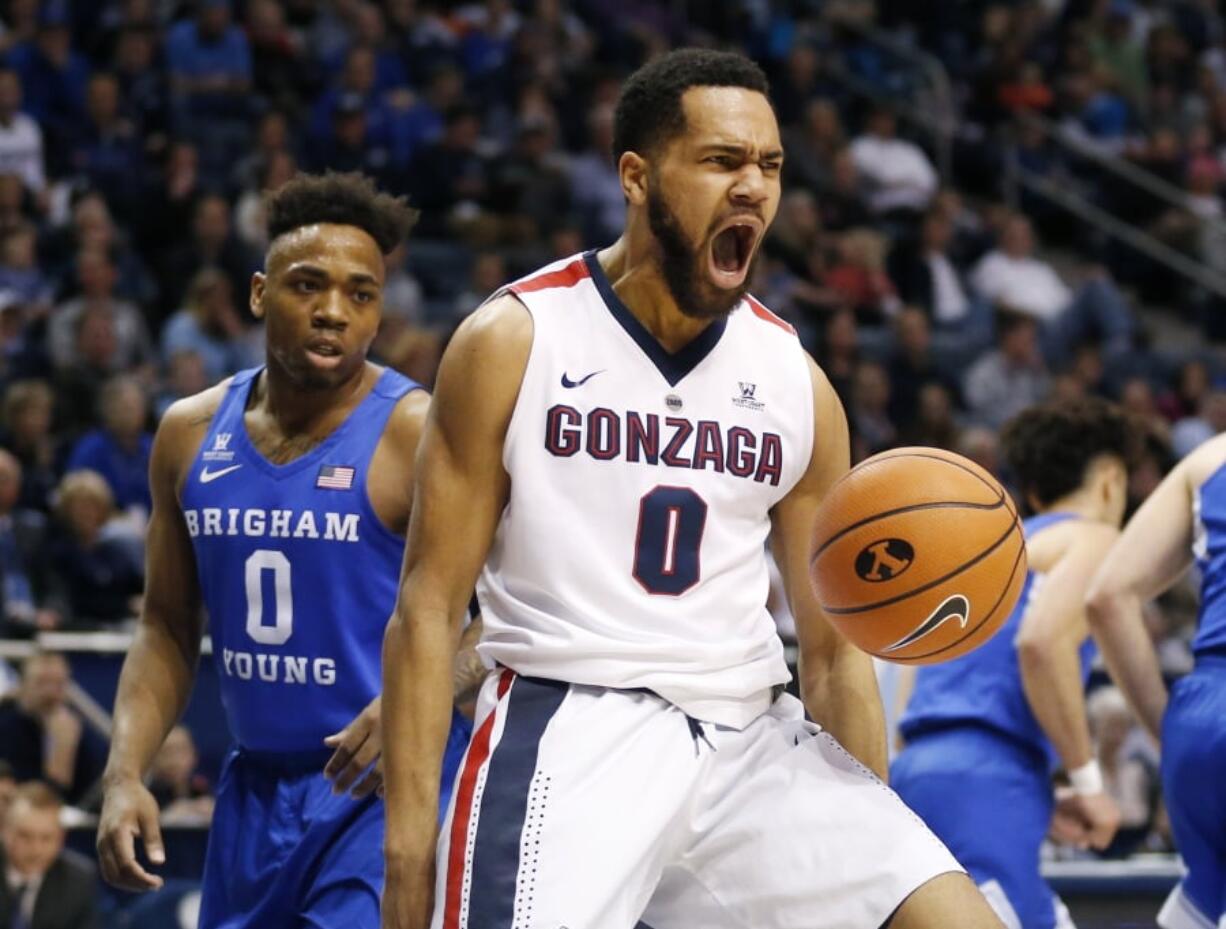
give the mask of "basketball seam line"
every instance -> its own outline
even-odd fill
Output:
[[[895,604],[911,597],[925,592],[943,583],[975,565],[994,552],[1017,528],[1018,522],[1015,516],[1004,534],[997,539],[993,544],[969,561],[961,565],[957,569],[906,593],[878,602],[855,607],[836,608],[821,604],[823,611],[835,615],[850,615]]]
[[[908,457],[913,457],[942,462],[958,468],[973,477],[994,493],[999,493],[999,487],[970,468],[950,458],[932,454],[898,449],[881,453],[873,459],[862,462],[860,467],[867,464],[871,467],[880,462]],[[855,469],[854,468],[837,481],[836,485],[847,479]]]
[[[1013,565],[1009,578],[996,602],[984,617],[967,634],[962,636],[956,641],[933,651],[921,655],[905,656],[891,656],[888,660],[899,663],[921,661],[942,653],[961,644],[986,624],[999,608],[1017,573],[1018,567],[1022,562],[1025,551],[1025,545],[1023,541]]]
[[[991,504],[975,503],[967,501],[947,501],[913,504],[891,510],[884,511],[858,521],[846,527],[827,540],[816,550],[811,559],[810,566],[814,564],[824,551],[844,536],[875,521],[906,513],[932,508],[963,508],[986,511],[994,510],[1004,506],[1004,496]]]

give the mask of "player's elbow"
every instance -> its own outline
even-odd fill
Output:
[[[1059,641],[1057,637],[1044,630],[1030,630],[1023,628],[1014,642],[1019,662],[1023,669],[1032,671],[1039,670],[1048,665],[1054,653],[1058,647]]]
[[[1111,617],[1119,613],[1130,596],[1130,592],[1125,584],[1116,582],[1114,578],[1100,574],[1094,581],[1087,592],[1085,605],[1087,621],[1093,633],[1110,624]]]

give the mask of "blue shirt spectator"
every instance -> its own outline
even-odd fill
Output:
[[[161,342],[162,361],[168,366],[175,356],[184,352],[195,352],[203,363],[206,383],[213,384],[242,368],[260,363],[234,305],[231,284],[225,273],[215,268],[206,268],[197,274],[188,287],[185,307],[170,317],[163,332]]]
[[[119,376],[111,380],[103,387],[100,405],[103,427],[84,434],[72,449],[66,464],[66,471],[86,469],[97,472],[105,481],[114,497],[115,505],[124,511],[138,506],[147,515],[151,509],[151,497],[148,482],[148,474],[153,437],[145,428],[147,401],[143,389],[134,378]]]
[[[247,37],[241,28],[231,24],[228,0],[203,0],[198,5],[198,17],[172,26],[166,37],[165,54],[172,81],[173,92],[188,102],[190,113],[198,115],[230,115],[234,98],[246,92],[252,78],[252,61]]]
[[[68,10],[66,4],[51,1],[41,11],[38,31],[33,41],[23,42],[13,48],[9,56],[9,63],[20,75],[24,92],[24,110],[36,119],[47,132],[57,135],[66,132],[84,116],[86,87],[90,74],[90,66],[86,59],[73,50]]]

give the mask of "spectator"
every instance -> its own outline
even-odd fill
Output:
[[[376,179],[381,186],[386,187],[392,175],[391,153],[384,141],[371,132],[366,103],[358,94],[344,94],[335,99],[330,130],[311,147],[310,162],[312,170],[319,173],[328,170],[341,172],[360,171]]]
[[[14,768],[8,761],[0,760],[0,829],[2,829],[13,800],[16,794],[18,783]]]
[[[1107,794],[1114,800],[1120,812],[1120,827],[1110,846],[1103,851],[1103,856],[1111,858],[1125,857],[1144,843],[1152,827],[1154,818],[1154,803],[1160,791],[1157,750],[1139,726],[1121,691],[1117,687],[1108,685],[1097,688],[1088,696],[1086,710]]]
[[[823,371],[831,383],[845,409],[850,404],[852,393],[852,382],[859,362],[858,335],[853,312],[844,309],[831,313],[826,320],[822,337],[819,341],[816,357]]]
[[[54,786],[70,803],[80,799],[100,775],[105,757],[105,748],[93,734],[85,732],[82,720],[68,704],[68,690],[71,680],[68,663],[61,654],[50,652],[38,652],[26,659],[22,667],[21,682],[16,692],[0,700],[0,757],[11,764],[19,782],[43,780]]]
[[[307,58],[303,45],[288,27],[284,5],[276,0],[255,0],[247,5],[247,34],[251,48],[251,59],[253,64],[252,81],[254,91],[274,107],[274,111],[295,112],[313,84],[311,63]]]
[[[116,268],[110,256],[103,250],[93,247],[83,247],[76,257],[75,269],[80,295],[58,306],[55,310],[48,326],[48,348],[52,362],[61,372],[83,361],[79,348],[79,337],[84,317],[89,313],[106,318],[113,326],[116,342],[115,350],[109,361],[112,373],[151,363],[153,359],[152,343],[144,318],[136,305],[115,295],[118,277]]]
[[[507,281],[507,273],[505,261],[501,253],[494,251],[486,251],[478,254],[473,264],[469,283],[464,291],[456,298],[455,311],[457,318],[461,318],[469,314]]]
[[[3,853],[0,870],[5,879],[0,885],[0,925],[33,929],[97,929],[101,925],[97,897],[97,878],[89,861],[64,848],[65,831],[61,821],[61,802],[55,792],[45,784],[32,782],[19,786],[3,826]]]
[[[1035,243],[1030,221],[1016,213],[1005,221],[1000,247],[984,256],[972,272],[972,284],[979,295],[995,305],[1031,316],[1042,324],[1045,352],[1050,360],[1062,359],[1068,346],[1075,345],[1093,333],[1099,336],[1110,353],[1122,353],[1129,348],[1134,323],[1129,310],[1121,294],[1104,274],[1097,274],[1085,282],[1074,294],[1048,263],[1033,256]]]
[[[491,211],[502,218],[502,239],[508,245],[537,240],[546,237],[568,217],[570,212],[570,185],[561,165],[551,154],[554,143],[553,125],[544,118],[534,118],[519,125],[514,146],[492,165],[487,203]]]
[[[37,511],[21,509],[18,505],[21,493],[22,477],[20,462],[10,453],[0,449],[0,599],[0,635],[14,635],[27,636],[37,630],[55,629],[60,623],[60,613],[49,602],[49,583],[44,555],[46,536],[46,517]]]
[[[104,195],[108,204],[121,216],[132,217],[138,208],[143,182],[144,153],[135,129],[122,113],[119,82],[113,74],[99,72],[90,78],[86,96],[87,119],[72,125],[66,149],[67,168],[71,173],[82,176],[96,189]]]
[[[0,435],[0,444],[15,456],[21,468],[23,480],[17,502],[17,507],[46,514],[51,510],[51,495],[58,479],[54,469],[55,449],[52,433],[54,394],[46,382],[39,380],[25,380],[12,383],[3,396],[3,431]]]
[[[46,186],[42,131],[37,122],[22,110],[23,87],[18,73],[10,67],[0,67],[0,173],[17,175],[27,190],[37,195],[42,194]]]
[[[172,26],[166,35],[166,58],[169,68],[172,93],[180,110],[180,118],[186,121],[234,116],[242,112],[242,102],[250,87],[252,72],[251,54],[246,36],[241,28],[230,23],[230,0],[196,0],[196,18],[182,21]]]
[[[997,324],[997,348],[978,359],[967,372],[964,383],[964,396],[970,410],[978,421],[993,428],[998,428],[1013,415],[1043,399],[1050,388],[1051,379],[1039,348],[1037,322],[1024,314],[1004,313]]]
[[[919,407],[921,390],[926,384],[935,383],[942,385],[951,397],[957,397],[957,382],[948,365],[941,362],[933,351],[931,328],[927,317],[919,310],[913,307],[903,308],[894,321],[895,348],[888,367],[891,390],[890,416],[895,423],[906,424],[913,420]]]
[[[120,95],[125,115],[147,141],[150,149],[159,151],[164,147],[168,120],[169,102],[164,73],[155,63],[156,36],[152,24],[144,22],[131,22],[124,25],[117,38],[112,65],[121,90]]]
[[[189,285],[184,308],[170,318],[163,332],[161,347],[163,363],[168,363],[171,357],[180,352],[195,352],[204,362],[206,383],[213,384],[243,368],[257,364],[261,355],[246,331],[234,304],[229,277],[215,268],[206,268],[198,273]]]
[[[208,825],[213,811],[213,792],[208,780],[198,770],[198,754],[190,731],[184,725],[176,725],[167,735],[154,759],[150,774],[149,788],[162,812],[163,821],[189,822]]]
[[[1177,458],[1181,459],[1210,438],[1226,430],[1226,385],[1216,384],[1201,397],[1195,414],[1181,419],[1174,424],[1171,431],[1172,450]]]
[[[245,305],[252,275],[258,268],[258,262],[254,255],[233,235],[229,205],[225,198],[215,194],[206,194],[199,199],[194,208],[191,226],[191,239],[171,251],[167,259],[162,286],[163,301],[171,301],[167,308],[174,310],[180,308],[188,284],[199,270],[208,267],[220,268],[230,279],[232,291]]]
[[[934,208],[926,214],[921,225],[919,240],[890,253],[888,270],[902,301],[923,310],[937,329],[963,339],[975,350],[985,347],[991,339],[991,309],[985,303],[972,299],[964,285],[960,270],[955,265],[951,252],[955,233],[954,222],[945,209]]]
[[[37,229],[29,224],[22,224],[9,229],[0,243],[0,289],[10,293],[21,303],[45,307],[50,303],[53,287],[38,263],[36,248]]]
[[[882,216],[900,213],[904,218],[924,212],[938,188],[938,175],[927,155],[915,144],[896,137],[897,123],[893,109],[881,106],[870,113],[865,132],[851,144],[851,154],[857,171],[869,186],[868,199],[873,213]]]
[[[481,204],[488,193],[487,167],[477,148],[481,126],[477,111],[465,104],[456,104],[446,112],[443,135],[436,141],[423,147],[414,157],[409,174],[412,186],[410,199],[423,212],[418,228],[421,235],[444,235],[453,230],[461,232],[481,219]]]
[[[822,284],[839,295],[843,303],[855,312],[859,321],[866,324],[878,325],[897,314],[901,306],[893,284],[885,272],[885,239],[879,234],[867,229],[856,229],[844,233],[838,238],[836,247],[837,261],[824,275]]]
[[[899,435],[899,444],[911,446],[929,446],[955,450],[960,440],[960,430],[954,418],[954,404],[951,392],[945,384],[935,380],[926,382],[920,387],[914,416],[904,422]]]
[[[845,136],[838,110],[831,100],[815,97],[805,107],[803,123],[795,130],[785,134],[787,157],[784,165],[785,189],[807,188],[811,190],[822,190],[832,185],[834,159],[845,146]]]
[[[624,225],[625,201],[612,151],[614,107],[606,104],[593,109],[588,117],[589,146],[572,162],[570,174],[571,196],[577,215],[582,219],[584,240],[594,245],[615,241]]]
[[[285,151],[278,151],[270,154],[254,186],[243,191],[235,207],[234,216],[235,233],[244,246],[254,253],[263,254],[267,247],[267,227],[264,198],[266,194],[277,190],[293,177],[297,170],[297,164],[293,155]]]
[[[859,461],[895,445],[897,437],[897,430],[888,413],[891,390],[888,374],[882,366],[871,362],[862,362],[856,369],[853,383],[851,403],[848,409],[848,418],[851,429],[853,461]]]
[[[177,401],[201,392],[209,387],[211,383],[206,375],[204,362],[198,354],[192,351],[181,351],[171,355],[168,361],[163,387],[154,400],[154,418],[159,421],[172,404]]]
[[[845,148],[835,154],[832,164],[830,182],[820,191],[819,204],[822,226],[826,231],[837,232],[870,224],[872,219],[864,193],[861,177],[852,152]]]
[[[71,130],[84,117],[86,85],[91,71],[88,60],[72,48],[71,13],[67,0],[49,0],[40,5],[38,29],[34,40],[21,43],[10,52],[9,61],[20,76],[24,94],[24,108],[42,127],[52,142],[62,144]]]
[[[100,475],[108,485],[116,506],[127,512],[137,511],[142,521],[147,517],[151,509],[148,473],[153,437],[146,429],[148,403],[145,392],[138,381],[129,376],[120,375],[108,381],[102,389],[99,404],[102,427],[85,434],[74,446],[67,460],[65,471],[88,469]]]
[[[264,180],[274,158],[289,156],[291,162],[295,160],[291,148],[292,137],[289,121],[285,113],[277,110],[271,110],[261,117],[256,130],[253,151],[241,159],[234,169],[231,181],[234,188],[245,191],[267,189]]]
[[[69,471],[59,485],[56,512],[60,530],[47,546],[51,568],[64,595],[71,624],[82,629],[113,624],[133,618],[138,612],[143,583],[142,554],[130,531],[114,520],[114,498],[105,480],[93,470]]]

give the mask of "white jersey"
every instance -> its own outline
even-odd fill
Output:
[[[651,690],[696,718],[741,729],[769,708],[772,686],[788,679],[782,646],[767,607],[769,579],[765,549],[772,507],[791,490],[809,466],[813,445],[813,389],[807,361],[792,328],[750,297],[678,353],[668,354],[618,299],[593,252],[554,263],[506,288],[528,307],[534,323],[531,352],[505,440],[503,463],[511,479],[510,496],[477,588],[486,627],[479,650],[484,660],[529,676],[604,687]]]

